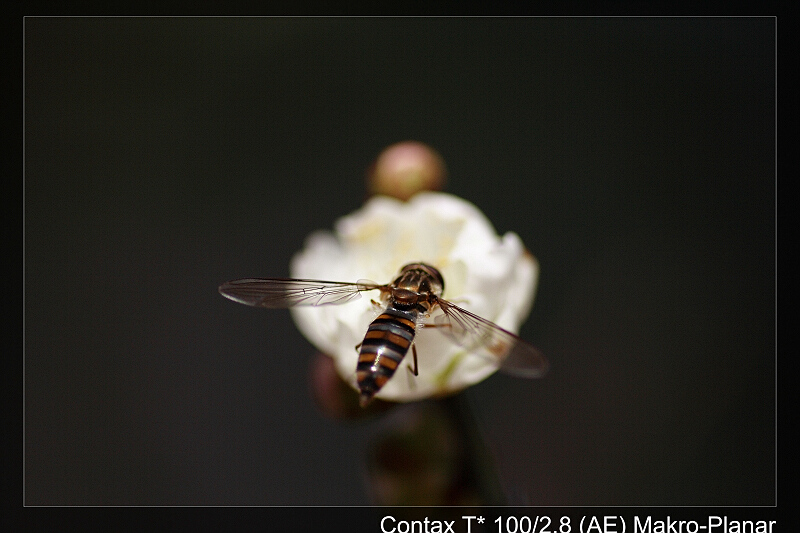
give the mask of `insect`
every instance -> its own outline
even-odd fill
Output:
[[[414,339],[420,325],[440,332],[466,350],[488,359],[506,372],[516,376],[533,378],[542,376],[547,370],[548,362],[539,350],[516,335],[485,319],[462,308],[443,298],[444,279],[436,268],[421,262],[404,265],[395,281],[387,284],[360,281],[355,283],[287,278],[252,278],[229,281],[219,287],[219,293],[232,300],[253,307],[278,308],[345,304],[359,298],[364,291],[380,291],[384,310],[368,327],[363,342],[356,348],[359,354],[356,370],[356,380],[360,393],[359,403],[364,408],[393,375],[410,350],[413,354],[414,368],[410,371],[417,376],[417,355]],[[438,307],[441,311],[432,323],[424,323]]]

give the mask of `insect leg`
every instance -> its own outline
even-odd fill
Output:
[[[449,323],[426,323],[423,327],[427,329],[430,328],[432,329],[436,328],[440,328],[445,329],[454,327]]]
[[[414,365],[412,370],[411,366],[407,366],[407,368],[415,377],[418,376],[418,361],[416,347],[413,343],[411,347],[412,349],[413,361]]]
[[[414,363],[414,367],[413,370],[410,364],[406,366],[407,372],[408,381],[408,385],[411,390],[416,390],[416,382],[414,377],[418,375],[417,359],[416,348],[412,343],[412,351]]]

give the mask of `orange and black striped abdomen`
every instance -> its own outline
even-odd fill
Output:
[[[360,399],[361,405],[365,406],[393,375],[407,353],[415,337],[416,321],[419,312],[415,309],[405,310],[390,306],[370,324],[360,349],[356,374],[358,386],[361,392]]]

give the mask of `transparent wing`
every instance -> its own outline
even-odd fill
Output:
[[[448,337],[454,342],[475,354],[491,360],[505,372],[518,377],[537,378],[545,374],[549,367],[548,361],[539,350],[518,336],[483,318],[443,299],[437,299],[443,314],[434,317],[435,329]]]
[[[219,292],[224,296],[234,301],[250,306],[270,308],[287,308],[297,306],[311,306],[343,304],[360,298],[360,292],[371,290],[386,290],[387,286],[365,281],[353,283],[300,279],[280,278],[249,278],[226,282],[219,287]]]

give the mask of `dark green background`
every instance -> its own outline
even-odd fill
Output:
[[[230,278],[288,275],[288,262],[312,230],[325,228],[363,203],[363,170],[386,145],[409,138],[427,142],[445,157],[452,177],[447,190],[476,203],[502,232],[516,231],[542,264],[536,305],[521,334],[548,353],[553,371],[535,383],[496,375],[466,393],[514,502],[541,505],[758,505],[775,503],[775,20],[771,18],[300,18],[27,18],[25,26],[25,503],[32,505],[342,505],[370,503],[362,482],[362,453],[375,424],[336,424],[317,413],[306,388],[312,350],[284,311],[257,311],[220,298],[216,286]]]

